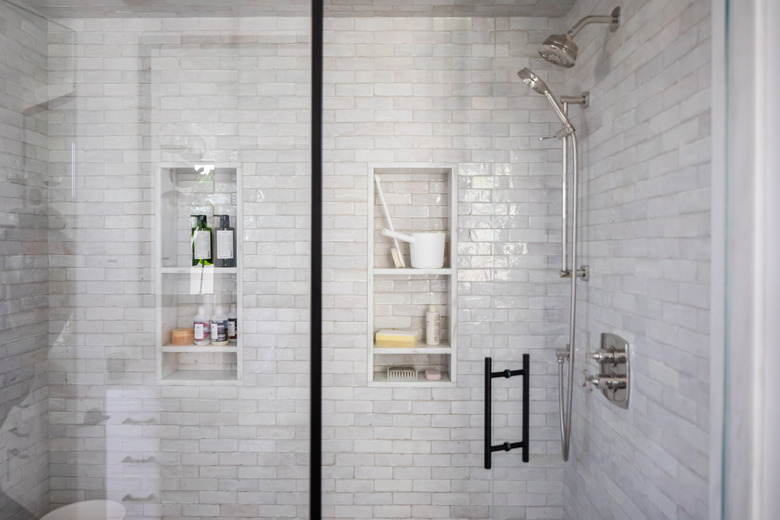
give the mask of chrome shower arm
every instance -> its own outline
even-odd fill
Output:
[[[566,33],[572,37],[573,37],[585,26],[590,24],[597,23],[613,23],[613,17],[606,15],[594,15],[592,16],[588,16],[582,19]]]
[[[573,38],[584,26],[595,23],[606,23],[611,24],[610,30],[613,31],[618,28],[620,20],[620,7],[616,7],[611,13],[610,15],[593,15],[584,17],[573,26],[567,33]]]

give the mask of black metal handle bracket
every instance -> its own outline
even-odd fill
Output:
[[[529,418],[530,358],[529,354],[522,354],[522,360],[523,368],[519,370],[506,370],[498,372],[492,372],[492,357],[485,357],[485,390],[484,413],[485,429],[484,446],[485,450],[484,459],[484,469],[492,469],[492,453],[498,451],[510,451],[517,448],[522,448],[522,462],[529,462]],[[523,376],[522,417],[522,442],[506,442],[502,444],[492,445],[492,378],[509,378],[515,376]]]

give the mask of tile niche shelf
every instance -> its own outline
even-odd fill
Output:
[[[157,378],[159,382],[172,384],[239,383],[242,372],[242,318],[241,213],[240,192],[241,177],[236,168],[208,165],[175,166],[160,167],[156,185],[156,254],[156,307],[157,317],[156,338]],[[237,267],[192,266],[191,245],[191,215],[206,215],[208,224],[212,231],[220,225],[213,215],[228,215],[231,227],[235,228]],[[212,345],[173,345],[171,339],[173,328],[191,328],[199,306],[205,306],[209,319],[220,306],[226,314],[235,307],[238,330],[237,340],[224,346]]]
[[[368,227],[369,231],[368,250],[368,384],[374,386],[417,386],[425,387],[455,384],[456,373],[457,303],[457,250],[455,242],[457,217],[456,194],[456,169],[450,165],[419,164],[415,165],[375,165],[369,168],[368,199]],[[389,227],[377,189],[377,176],[381,185],[394,230],[405,233],[443,231],[446,235],[444,266],[440,268],[411,268],[409,244],[399,240],[400,252],[407,267],[395,268],[390,249],[395,247],[392,239],[382,235],[382,229]],[[419,331],[420,339],[414,348],[378,347],[375,342],[376,332],[385,329]],[[434,346],[427,345],[425,339],[425,314],[429,305],[435,305],[441,317],[440,342]],[[413,367],[417,372],[416,380],[397,381],[388,379],[389,367]],[[441,374],[440,380],[426,380],[425,369],[437,369]]]

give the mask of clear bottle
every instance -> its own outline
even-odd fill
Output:
[[[192,247],[192,265],[213,265],[212,236],[212,229],[208,227],[206,215],[197,215],[197,222],[196,226],[192,231],[191,243]]]
[[[429,305],[428,310],[426,313],[426,345],[439,345],[440,341],[440,316],[438,313],[435,305]]]
[[[238,330],[237,321],[236,306],[232,305],[228,317],[228,339],[230,343],[237,343],[237,338]]]
[[[228,318],[222,307],[218,307],[211,321],[211,344],[217,346],[223,346],[228,344]]]
[[[197,313],[193,320],[194,344],[201,346],[207,345],[211,342],[210,333],[210,321],[208,317],[204,306],[199,306]]]
[[[235,229],[230,226],[229,215],[214,215],[219,218],[219,227],[215,229],[215,258],[214,265],[217,267],[236,267],[236,238]]]

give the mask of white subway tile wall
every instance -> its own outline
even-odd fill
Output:
[[[563,346],[564,316],[562,297],[566,283],[557,278],[558,239],[560,150],[557,142],[537,140],[557,129],[544,99],[528,90],[514,74],[525,65],[540,63],[532,44],[555,25],[545,19],[420,17],[408,18],[327,17],[325,28],[325,289],[324,444],[324,517],[338,519],[393,518],[449,519],[516,518],[562,518],[563,474],[557,428],[555,346]],[[429,388],[367,388],[366,269],[367,239],[376,241],[376,264],[388,266],[389,238],[383,246],[377,230],[343,223],[366,222],[368,184],[375,164],[398,165],[456,164],[457,172],[458,223],[454,235],[458,243],[458,385]],[[483,469],[484,357],[493,355],[496,369],[519,368],[524,352],[531,352],[531,462],[523,465],[519,451],[494,454],[492,471]],[[381,325],[422,328],[425,309],[415,301],[446,290],[445,280],[424,287],[425,281],[397,279],[377,284],[375,302],[380,316],[395,316]],[[421,231],[435,208],[430,201],[412,200],[424,179],[382,178],[397,230]],[[494,443],[521,440],[521,380],[497,380],[494,391]],[[386,362],[401,364],[412,359],[401,358]],[[441,226],[435,218],[425,230]]]
[[[0,62],[0,75],[3,94],[0,99],[0,221],[0,404],[0,518],[7,520],[24,520],[48,507],[49,472],[46,361],[48,303],[46,298],[48,281],[47,232],[48,199],[47,152],[46,140],[48,125],[46,110],[39,104],[47,102],[47,22],[3,1],[0,5],[0,46],[3,50],[3,58]]]
[[[577,362],[593,371],[596,364],[583,358],[586,351],[597,348],[601,331],[619,334],[631,343],[633,377],[630,409],[624,411],[609,404],[599,392],[574,391],[573,460],[565,466],[565,518],[582,520],[611,518],[656,519],[708,518],[709,377],[710,135],[710,2],[699,0],[671,1],[623,1],[621,29],[611,34],[605,26],[587,26],[576,38],[581,51],[575,67],[562,75],[570,90],[591,92],[591,107],[572,113],[582,141],[584,228],[584,261],[591,265],[591,277],[580,296]],[[581,0],[565,20],[572,24],[585,15],[610,13],[614,1]]]

